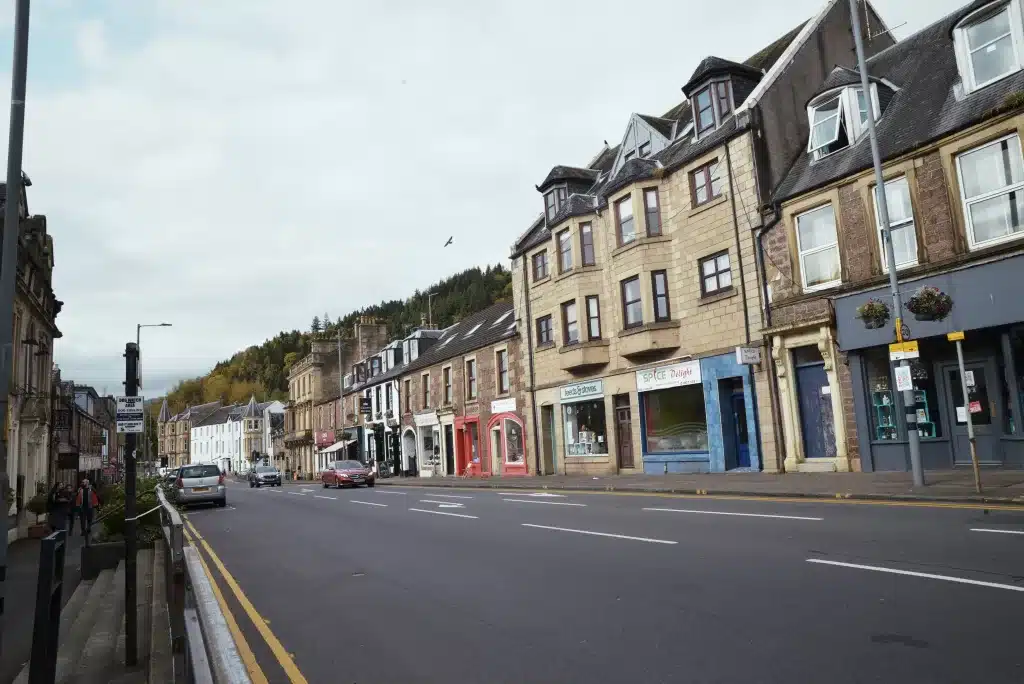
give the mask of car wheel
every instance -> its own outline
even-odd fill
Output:
[[[256,488],[260,488],[261,487],[261,483],[258,482],[254,484]]]
[[[216,503],[217,507],[224,508],[226,505],[226,499],[222,499]]]
[[[366,484],[367,487],[374,487],[375,485],[375,481],[371,480],[372,481],[368,481]]]
[[[328,488],[329,485],[328,484],[326,481],[323,481],[322,484],[323,488]]]

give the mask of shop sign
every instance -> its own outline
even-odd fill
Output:
[[[762,363],[761,347],[752,347],[736,346],[736,362],[740,365],[757,365]]]
[[[368,397],[359,397],[359,403],[360,413],[365,416],[368,416],[372,414],[372,399]]]
[[[326,431],[320,430],[315,432],[315,442],[318,447],[331,446],[335,441],[335,435],[334,431]]]
[[[563,403],[580,401],[593,398],[598,398],[603,397],[604,393],[603,386],[603,380],[597,380],[567,385],[560,388],[560,401]]]
[[[100,456],[91,456],[79,455],[79,470],[85,471],[98,470],[102,467]]]
[[[637,391],[641,392],[686,385],[700,384],[702,380],[699,361],[690,361],[646,370],[637,371],[636,375]]]
[[[504,398],[506,399],[495,400],[491,402],[491,413],[496,414],[510,412],[514,412],[517,410],[516,397]]]
[[[439,421],[436,412],[431,411],[414,415],[414,424],[418,427],[423,427],[437,425]]]

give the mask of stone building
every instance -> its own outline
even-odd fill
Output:
[[[513,281],[527,371],[526,414],[543,473],[646,473],[781,470],[782,458],[776,435],[773,384],[763,335],[765,294],[758,276],[758,237],[763,224],[759,210],[799,149],[799,132],[807,129],[806,116],[794,118],[794,102],[804,102],[832,66],[853,61],[853,39],[846,3],[830,0],[816,16],[741,63],[712,56],[703,60],[682,88],[686,100],[661,116],[631,114],[619,146],[603,149],[584,167],[555,166],[537,188],[543,198],[543,213],[513,246]],[[884,33],[869,44],[872,54],[893,43]],[[868,3],[863,4],[876,28],[882,25]]]
[[[909,470],[908,422],[886,345],[896,341],[896,318],[904,320],[904,337],[918,341],[919,355],[910,366],[915,403],[912,407],[925,468],[949,468],[970,464],[965,415],[970,412],[978,434],[978,454],[983,466],[1024,467],[1024,374],[1024,302],[1018,293],[1024,261],[1024,157],[1020,148],[1024,122],[1024,28],[1020,2],[972,2],[867,61],[870,95],[864,96],[859,72],[836,67],[807,98],[810,135],[804,133],[805,146],[776,192],[764,240],[766,273],[770,295],[768,332],[778,379],[787,470]],[[951,296],[953,308],[944,316],[893,310],[866,125],[869,110],[876,120],[899,286],[905,303],[928,286]],[[967,379],[966,399],[957,368],[955,346],[945,335],[963,331]],[[858,308],[871,300],[886,306],[886,316],[876,321],[858,320]],[[968,42],[981,35],[1005,36],[979,47]]]
[[[158,462],[162,462],[166,459],[168,467],[176,468],[193,462],[191,442],[192,428],[221,406],[219,401],[188,407],[184,411],[171,416],[165,399],[158,417]]]

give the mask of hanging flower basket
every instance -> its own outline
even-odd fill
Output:
[[[890,318],[890,312],[888,307],[885,303],[873,297],[856,309],[856,317],[864,322],[866,328],[871,329],[878,329],[883,327]]]
[[[926,286],[917,289],[914,294],[904,306],[914,315],[916,320],[927,321],[941,321],[947,317],[953,306],[953,301],[949,295],[934,287]]]

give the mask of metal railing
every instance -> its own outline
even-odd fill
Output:
[[[252,684],[242,660],[196,548],[184,544],[183,520],[177,509],[167,499],[162,488],[158,486],[157,495],[159,501],[163,542],[166,552],[165,577],[175,684]]]

